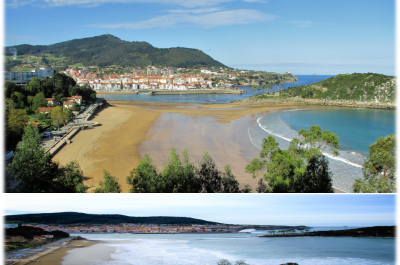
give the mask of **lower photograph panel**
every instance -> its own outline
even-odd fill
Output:
[[[313,194],[307,195],[263,194],[60,194],[3,194],[7,202],[4,208],[5,244],[4,260],[6,264],[27,264],[37,262],[44,264],[102,264],[106,265],[127,264],[143,265],[148,264],[208,264],[213,265],[250,264],[395,264],[395,232],[396,216],[395,195]]]

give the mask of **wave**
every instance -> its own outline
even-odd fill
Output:
[[[266,115],[262,116],[257,119],[257,122],[260,128],[269,134],[273,136],[278,137],[288,142],[292,142],[293,138],[286,137],[281,133],[276,132],[271,129],[268,128],[261,123],[261,119],[264,117],[270,114],[266,114]],[[362,168],[362,165],[359,164],[348,160],[348,159],[338,156],[333,156],[335,155],[329,153],[323,152],[324,153],[322,154],[331,159],[339,161],[355,167]],[[281,127],[287,127],[284,129],[291,130],[288,125],[281,120],[278,120],[285,126],[278,126]],[[253,142],[249,131],[249,136],[252,143],[256,146]],[[296,111],[294,110],[286,110],[289,111]],[[292,130],[293,132],[290,133],[296,133],[296,132]],[[342,151],[338,153],[342,154]],[[258,147],[257,147],[257,148],[261,149]],[[301,109],[296,109],[299,110]]]

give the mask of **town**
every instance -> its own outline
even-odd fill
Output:
[[[171,224],[148,224],[126,223],[120,223],[122,224],[110,225],[83,225],[79,226],[63,225],[27,224],[23,225],[35,228],[40,228],[47,232],[58,231],[62,231],[70,234],[109,233],[124,233],[141,234],[145,233],[154,234],[164,233],[168,234],[175,233],[236,233],[246,229],[257,229],[266,230],[275,229],[275,227],[270,225],[238,225],[218,224],[214,225],[192,224],[183,225]],[[7,228],[14,228],[19,226],[16,224],[9,224],[4,226]]]

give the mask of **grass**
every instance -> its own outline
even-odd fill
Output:
[[[17,66],[12,69],[14,72],[29,72],[33,69],[35,68],[23,67],[19,67]]]

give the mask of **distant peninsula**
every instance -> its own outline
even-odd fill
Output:
[[[299,225],[300,226],[274,225],[248,225],[226,224],[187,217],[151,216],[153,217],[134,217],[116,214],[90,214],[74,212],[59,212],[57,213],[45,213],[27,214],[9,215],[5,216],[5,222],[11,224],[26,225],[67,226],[65,227],[78,226],[108,226],[112,225],[119,226],[123,224],[134,224],[155,226],[158,225],[190,226],[194,225],[218,227],[224,227],[223,231],[236,232],[245,229],[267,230],[286,229],[307,229],[311,227]]]
[[[334,237],[395,237],[395,226],[374,226],[372,227],[368,227],[353,229],[336,230],[322,231],[318,231],[299,233],[294,233],[290,231],[282,231],[282,233],[271,233],[268,235],[259,236],[262,237],[290,237],[311,236]]]
[[[354,73],[352,74],[341,74],[313,84],[294,87],[268,94],[264,94],[253,96],[237,102],[237,104],[248,105],[260,105],[273,104],[292,103],[314,105],[337,106],[364,108],[396,109],[396,79],[395,77],[372,73]]]

